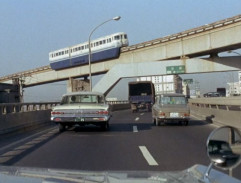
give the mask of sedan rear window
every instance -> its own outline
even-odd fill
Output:
[[[160,102],[160,104],[186,104],[187,102],[185,97],[168,96],[166,97],[161,97]]]
[[[61,104],[74,104],[89,103],[104,103],[104,97],[97,95],[73,95],[71,96],[67,96],[63,97]]]

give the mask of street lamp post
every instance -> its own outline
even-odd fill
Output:
[[[89,36],[88,42],[89,52],[89,77],[90,91],[92,91],[92,81],[91,66],[91,45],[90,41],[91,37],[95,30],[104,24],[108,22],[113,20],[117,21],[120,20],[121,17],[119,16],[112,18],[105,21],[100,24],[94,28],[91,32]]]

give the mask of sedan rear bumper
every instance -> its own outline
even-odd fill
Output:
[[[55,122],[56,123],[70,123],[74,124],[85,123],[91,123],[91,125],[94,121],[94,123],[103,122],[109,121],[110,117],[110,116],[98,116],[93,117],[51,117],[51,121]]]

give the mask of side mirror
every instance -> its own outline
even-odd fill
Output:
[[[205,174],[204,179],[204,180],[208,180],[208,177],[213,165],[218,168],[220,168],[224,170],[226,170],[237,167],[241,161],[241,135],[239,130],[233,127],[229,126],[224,126],[214,130],[209,136],[206,143],[207,153],[208,156],[211,162],[211,163]]]
[[[208,156],[215,166],[219,168],[227,170],[228,169],[236,167],[240,163],[241,157],[241,136],[239,130],[233,127],[229,126],[225,126],[217,129],[212,132],[208,138],[207,143],[207,152]]]

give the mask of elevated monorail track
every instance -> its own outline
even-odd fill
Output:
[[[167,44],[173,41],[177,41],[181,39],[182,40],[186,38],[191,38],[204,33],[207,32],[213,31],[224,28],[227,26],[231,25],[235,26],[235,24],[239,25],[240,27],[241,19],[241,15],[239,15],[219,21],[210,24],[206,24],[202,26],[184,31],[179,33],[174,34],[160,38],[145,42],[144,42],[126,47],[121,48],[121,53],[125,53],[137,51],[143,49],[154,46],[165,44]],[[40,67],[33,69],[16,73],[1,77],[0,78],[0,82],[6,82],[15,78],[20,78],[29,77],[34,74],[42,73],[46,72],[53,71],[50,66],[51,65],[45,65],[47,66]],[[218,53],[218,52],[231,50],[232,49],[236,49],[241,47],[241,42],[239,43],[234,45],[230,45],[226,47],[222,47],[217,49],[211,49],[205,52],[203,52],[193,53],[189,55],[184,55],[190,57],[200,56],[214,52]],[[173,59],[178,57],[170,57],[166,59]],[[178,56],[182,58],[183,55]]]

